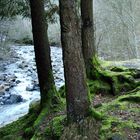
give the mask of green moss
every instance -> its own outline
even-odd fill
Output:
[[[102,120],[104,116],[101,112],[99,112],[92,108],[90,108],[89,112],[89,116],[91,116],[97,120]]]
[[[120,96],[114,100],[108,103],[103,103],[102,106],[98,107],[96,110],[100,112],[105,113],[106,113],[107,115],[108,111],[118,110],[119,109],[124,110],[126,106],[127,108],[128,104],[129,103],[131,102],[136,103],[140,103],[139,97],[140,99],[140,95],[139,92],[140,94],[139,90],[138,92],[133,92],[130,94],[131,93],[124,95]]]
[[[40,108],[40,102],[36,102],[30,105],[29,114],[23,117],[17,121],[5,127],[0,129],[0,137],[2,140],[11,138],[10,140],[15,137],[20,140],[24,139],[29,140],[32,136],[32,140],[49,140],[49,138],[54,139],[59,139],[62,134],[65,124],[65,120],[66,116],[64,115],[53,117],[59,112],[65,110],[66,105],[65,96],[65,87],[60,88],[60,94],[54,90],[56,89],[51,90],[47,96],[47,100],[45,99],[47,103],[41,111]],[[134,130],[139,128],[138,124],[132,121],[128,120],[122,120],[116,117],[116,114],[108,114],[111,112],[116,112],[119,110],[123,111],[128,110],[128,105],[131,103],[136,104],[140,103],[140,89],[138,86],[136,89],[130,92],[126,93],[126,95],[120,96],[116,99],[111,102],[102,104],[103,105],[95,109],[90,109],[89,112],[90,119],[97,121],[102,122],[102,125],[100,129],[100,139],[103,140],[118,136],[120,137],[125,135],[121,132],[123,132],[126,127]],[[88,80],[89,94],[89,99],[91,102],[91,96],[93,96],[97,93],[101,93],[103,94],[112,92],[118,95],[122,91],[126,91],[131,89],[135,87],[135,81],[131,72],[125,69],[119,68],[114,68],[113,71],[106,70],[100,69],[102,68],[98,68],[93,71],[93,75],[92,80]],[[131,108],[130,111],[135,111],[137,114],[140,111],[136,108]],[[83,128],[79,128],[81,133],[80,136],[82,137]],[[44,127],[45,131],[42,131],[41,127]],[[76,129],[78,134],[78,126]],[[48,117],[49,115],[53,118]],[[96,122],[92,125],[94,126]],[[55,95],[52,94],[55,92]]]
[[[26,116],[20,118],[20,119],[12,123],[7,125],[4,127],[0,128],[0,138],[2,139],[4,139],[9,136],[12,138],[10,140],[13,138],[11,137],[15,137],[19,138],[17,137],[22,137],[22,133],[23,134],[25,129],[33,125],[34,120],[35,121],[37,114],[35,113],[31,113],[27,115],[24,115]]]
[[[138,90],[134,90],[130,92],[129,93],[129,94],[119,97],[118,100],[121,102],[129,102],[140,103],[140,90],[136,91]]]
[[[140,128],[139,124],[134,121],[133,119],[128,117],[128,118],[124,120],[123,118],[119,113],[118,111],[120,111],[120,112],[124,111],[125,113],[127,110],[128,115],[133,112],[135,112],[135,115],[139,114],[139,109],[135,108],[138,105],[134,105],[140,103],[139,99],[140,95],[138,90],[137,92],[132,92],[128,94],[121,96],[120,96],[116,99],[111,102],[103,104],[102,106],[96,109],[99,112],[104,113],[104,115],[102,119],[102,126],[100,130],[100,139],[102,140],[106,139],[110,139],[113,137],[117,137],[116,134],[119,134],[120,136],[120,138],[127,138],[127,136],[125,130],[128,130],[133,132],[134,133],[138,130],[136,129],[140,129]],[[133,109],[132,107],[133,105],[134,107]],[[121,116],[122,118],[120,118]],[[138,100],[135,100],[136,99]],[[138,120],[137,121],[138,123]]]
[[[45,109],[42,109],[40,113],[39,114],[39,115],[35,121],[33,126],[35,127],[33,128],[36,128],[42,123],[45,118],[49,113],[50,110],[47,108],[43,108]]]
[[[130,130],[136,131],[139,127],[140,129],[140,127],[137,123],[136,125],[133,121],[122,121],[117,118],[113,117],[109,117],[109,115],[107,118],[102,121],[102,126],[100,130],[100,138],[101,140],[108,139],[113,136],[117,134],[116,133],[121,135],[121,136],[126,138],[125,129]]]
[[[108,61],[100,60],[100,62],[99,62],[101,66],[105,69],[111,69],[112,67],[112,61]]]
[[[59,101],[60,102],[55,102],[51,100],[48,102],[48,106],[47,106],[43,109],[40,112],[40,102],[38,101],[34,102],[30,104],[29,114],[14,122],[13,123],[6,126],[2,128],[0,128],[0,138],[2,139],[6,136],[11,136],[15,137],[15,136],[19,137],[21,136],[24,140],[24,138],[27,139],[33,136],[34,134],[39,133],[39,129],[38,131],[39,126],[43,124],[44,119],[46,119],[49,114],[53,112],[53,113],[58,112],[64,108],[64,106],[63,102]],[[54,99],[53,97],[52,99]]]
[[[34,123],[34,127],[37,128],[44,120],[50,113],[59,112],[59,109],[60,111],[63,107],[64,109],[64,103],[65,103],[63,99],[61,98],[60,94],[56,89],[55,87],[49,91],[47,95],[47,99],[45,99],[43,106],[43,110],[42,108],[39,114],[39,115]]]
[[[110,85],[106,82],[98,80],[94,80],[93,82],[93,80],[89,80],[88,83],[88,84],[90,91],[91,94],[98,94],[103,93],[101,94],[106,94],[110,93],[111,87],[110,89]]]
[[[98,92],[98,91],[102,93],[109,93],[115,95],[119,95],[123,92],[129,91],[135,88],[139,85],[140,85],[140,82],[136,82],[138,81],[134,78],[140,76],[140,72],[120,66],[110,66],[109,68],[109,65],[112,65],[111,62],[105,62],[100,60],[96,57],[94,57],[93,60],[93,66],[91,72],[91,76],[90,80],[97,81],[92,84],[91,92],[92,91],[94,93]],[[100,87],[102,88],[97,88]]]
[[[82,120],[78,123],[72,123],[66,127],[65,128],[63,133],[60,139],[63,140],[83,140],[87,139],[91,140],[98,139],[99,137],[98,131],[100,127],[100,121],[98,121],[92,117],[88,117],[86,118],[83,120]]]
[[[62,98],[66,98],[65,87],[65,85],[64,85],[59,89],[60,97]]]
[[[24,133],[24,137],[29,138],[31,138],[34,134],[34,130],[32,126],[30,127],[25,129]]]
[[[38,113],[40,109],[40,100],[36,100],[32,101],[29,105],[29,113],[33,113],[37,112]]]
[[[8,135],[4,137],[0,140],[15,140],[16,137],[16,140],[23,140],[23,138],[19,136],[13,135]]]
[[[129,69],[125,67],[121,66],[115,66],[110,69],[110,70],[114,72],[129,72]]]
[[[59,138],[62,134],[64,127],[66,116],[64,115],[60,115],[62,116],[58,116],[54,118],[50,121],[48,126],[47,127],[45,133],[46,131],[46,135],[54,138]]]
[[[57,106],[61,101],[60,93],[57,91],[55,86],[52,86],[52,89],[49,90],[48,93],[44,93],[44,95],[42,92],[41,102],[41,106],[42,108],[49,107],[53,108]]]

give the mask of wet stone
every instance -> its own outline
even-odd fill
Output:
[[[110,138],[107,140],[129,140],[127,138],[119,134],[115,134]]]
[[[11,95],[9,94],[5,94],[3,98],[9,99]]]
[[[29,85],[26,87],[26,91],[34,91],[34,85]]]
[[[12,104],[19,103],[23,101],[23,99],[21,95],[12,94],[9,99],[8,99],[3,103],[6,104]]]
[[[16,84],[18,84],[22,82],[20,80],[16,80]]]

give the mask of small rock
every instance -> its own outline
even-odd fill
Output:
[[[108,139],[110,140],[127,140],[127,138],[119,134],[115,134],[110,138]]]
[[[0,85],[0,90],[1,92],[4,88],[4,85]]]
[[[5,86],[4,89],[5,87],[5,91],[9,91],[10,90],[10,86]]]
[[[2,74],[0,77],[0,81],[1,79],[3,81],[5,78],[4,74],[3,76]]]
[[[4,59],[0,57],[0,61],[3,61]]]
[[[4,102],[5,106],[7,104],[13,104],[11,100],[10,101],[9,99]]]
[[[7,98],[6,99],[10,98],[10,94],[5,94],[3,98]]]
[[[0,105],[4,105],[4,103],[2,102],[0,102]]]
[[[23,69],[27,67],[28,67],[28,65],[24,63],[22,63],[17,66],[22,69]]]
[[[0,85],[0,95],[6,94],[4,93],[6,92],[5,89],[4,85]]]
[[[19,103],[23,101],[23,99],[21,95],[12,94],[9,99],[4,102],[4,104],[10,104]]]
[[[26,87],[26,91],[33,91],[34,89],[34,85],[29,85]]]
[[[30,73],[32,73],[34,72],[30,69],[28,69],[29,74]]]
[[[17,80],[16,83],[17,84],[21,83],[21,81],[19,80]]]
[[[39,90],[39,84],[35,84],[34,86],[34,90]]]
[[[6,82],[11,83],[15,82],[17,77],[15,75],[11,75],[13,76],[10,76],[6,78]]]

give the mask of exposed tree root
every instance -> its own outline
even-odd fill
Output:
[[[99,60],[95,59],[93,61],[93,67],[91,71],[91,79],[89,79],[93,81],[93,84],[91,84],[93,89],[96,89],[95,93],[111,93],[113,95],[119,95],[123,92],[126,92],[136,88],[140,83],[139,79],[140,77],[140,70],[130,69],[123,67],[115,67],[117,66],[110,68],[112,69],[107,69],[102,67]],[[100,90],[103,88],[103,91]],[[99,84],[100,83],[102,84]]]

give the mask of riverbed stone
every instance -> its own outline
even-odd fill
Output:
[[[26,87],[26,91],[33,91],[34,89],[34,85],[29,85]]]
[[[124,136],[119,134],[115,134],[110,138],[108,139],[110,140],[129,140]]]
[[[18,84],[22,82],[20,80],[16,80],[16,84]]]
[[[4,85],[0,85],[0,95],[2,95],[6,92],[5,91]]]
[[[12,104],[19,103],[23,101],[23,99],[21,95],[12,94],[9,99],[8,99],[3,103],[6,104]]]
[[[11,95],[7,93],[8,94],[5,94],[3,98],[9,99]]]
[[[29,67],[28,66],[28,65],[24,63],[21,63],[17,66],[22,69]]]

